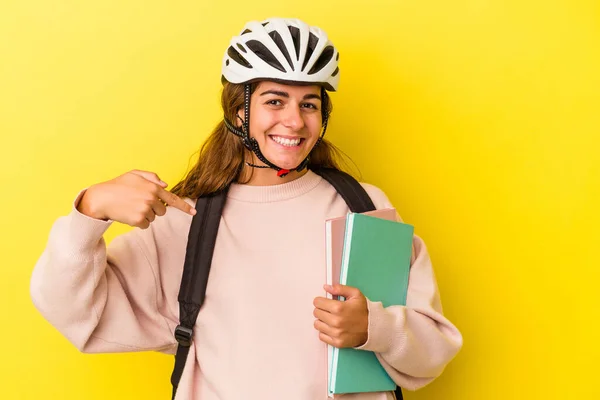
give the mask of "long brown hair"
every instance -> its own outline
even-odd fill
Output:
[[[233,182],[247,183],[251,176],[244,181],[240,181],[245,159],[250,153],[242,143],[240,138],[230,132],[222,121],[220,121],[200,149],[197,163],[193,167],[182,180],[172,188],[171,192],[181,197],[186,197],[194,199],[223,189]],[[324,138],[311,152],[308,169],[316,169],[322,167],[334,168],[348,170],[347,156]],[[244,107],[244,85],[225,82],[221,98],[221,103],[224,114],[230,121],[236,121],[238,110]],[[323,90],[322,108],[327,118],[331,114],[332,106],[329,96]],[[250,86],[253,93],[259,83],[255,83]]]

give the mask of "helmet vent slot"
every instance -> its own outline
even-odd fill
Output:
[[[256,40],[251,40],[246,42],[246,46],[254,53],[260,58],[268,64],[282,72],[287,72],[281,64],[269,49],[260,42]]]

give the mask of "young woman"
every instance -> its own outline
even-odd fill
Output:
[[[380,302],[371,302],[356,288],[344,286],[324,287],[325,255],[324,220],[346,214],[350,209],[334,188],[312,170],[322,167],[338,168],[335,148],[323,138],[332,106],[326,91],[335,91],[339,82],[338,52],[321,29],[309,26],[300,20],[273,19],[248,23],[226,51],[222,67],[223,82],[222,105],[224,116],[203,147],[196,167],[169,192],[156,173],[134,170],[105,182],[95,184],[78,194],[70,214],[55,221],[47,246],[32,274],[31,293],[38,311],[79,349],[88,353],[157,350],[173,354],[177,344],[172,332],[179,323],[178,295],[195,198],[229,187],[219,229],[204,303],[198,315],[192,343],[177,393],[176,399],[223,400],[308,400],[325,399],[327,390],[326,344],[378,352],[382,364],[399,386],[414,391],[435,379],[463,345],[459,331],[444,317],[432,267],[424,242],[415,236],[406,306],[383,307]],[[103,234],[114,221],[138,227],[105,245]],[[383,192],[372,185],[362,184],[377,208],[393,207]],[[345,399],[373,400],[394,399],[392,391],[338,396]],[[324,298],[324,290],[347,298],[344,302]]]

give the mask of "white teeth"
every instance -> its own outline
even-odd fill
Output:
[[[276,136],[271,136],[272,140],[282,145],[290,147],[298,146],[301,140],[302,139],[289,139]]]

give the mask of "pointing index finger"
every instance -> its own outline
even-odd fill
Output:
[[[174,207],[182,211],[191,215],[195,215],[196,211],[194,207],[191,206],[182,199],[176,195],[162,188],[160,188],[158,196],[163,201],[170,206]]]

